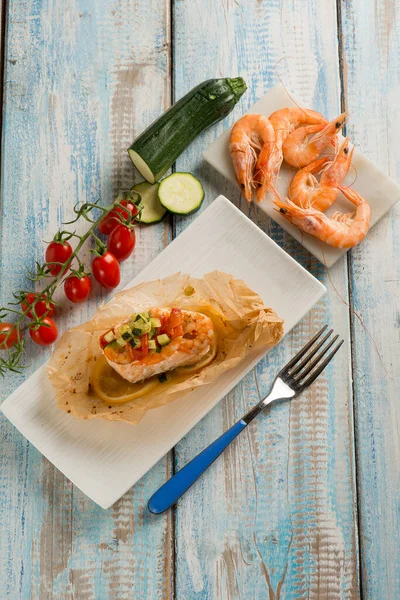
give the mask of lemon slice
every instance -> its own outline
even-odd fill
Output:
[[[194,364],[189,365],[176,368],[176,372],[183,374],[192,374],[197,372],[212,363],[215,358],[217,354],[218,348],[217,341],[215,333],[212,341],[212,345],[209,351],[204,357]]]
[[[93,387],[97,395],[106,403],[110,405],[121,404],[134,400],[143,396],[156,386],[158,382],[156,378],[152,378],[143,382],[131,383],[122,378],[108,363],[103,354],[97,360],[92,373],[92,381]]]

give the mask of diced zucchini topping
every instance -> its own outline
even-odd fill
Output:
[[[111,343],[115,339],[115,335],[114,335],[113,331],[109,331],[104,335],[104,339],[107,343]]]
[[[134,336],[130,339],[130,342],[129,342],[132,347],[136,349],[141,347],[141,342],[140,337]]]
[[[129,321],[116,328],[115,332],[111,330],[104,335],[104,339],[108,344],[112,343],[122,351],[128,342],[131,347],[136,349],[142,346],[141,338],[144,334],[148,334],[148,347],[150,351],[161,352],[163,347],[172,342],[168,335],[164,334],[157,335],[157,331],[162,325],[161,320],[155,317],[151,317],[148,311],[143,311],[145,312],[132,314]]]
[[[157,336],[157,340],[160,345],[160,346],[164,346],[170,343],[171,341],[168,335],[164,334],[162,334]]]
[[[125,340],[127,338],[123,336],[125,335],[123,334],[130,333],[130,328],[128,324],[123,324],[119,329],[118,334],[120,335],[118,336],[124,337]]]
[[[142,344],[140,339],[142,335],[147,334],[149,339],[149,350],[154,351],[158,351],[158,346],[155,339],[157,328],[161,327],[161,319],[151,317],[148,311],[145,311],[141,313],[136,313],[132,315],[127,323],[123,323],[122,325],[115,329],[115,333],[111,330],[104,335],[104,339],[107,344],[114,342],[122,349],[128,342],[133,348],[140,348]]]

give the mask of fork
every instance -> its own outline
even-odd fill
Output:
[[[154,514],[160,514],[169,508],[181,497],[251,421],[268,405],[278,400],[290,400],[299,395],[314,382],[329,363],[342,345],[345,340],[341,340],[334,346],[340,336],[336,335],[331,338],[333,328],[323,335],[329,325],[325,325],[279,372],[272,385],[270,393],[229,429],[188,463],[156,491],[148,502],[148,510]],[[327,352],[333,347],[331,351],[327,356]]]

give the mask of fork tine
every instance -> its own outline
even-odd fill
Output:
[[[311,347],[314,343],[323,333],[327,329],[328,325],[326,324],[300,351],[282,368],[279,374],[282,375],[286,374],[288,370],[298,362]]]
[[[299,391],[302,391],[313,383],[315,380],[321,373],[333,358],[340,348],[344,342],[342,339],[337,345],[314,372],[298,387]]]
[[[314,360],[309,363],[306,363],[306,368],[295,377],[294,376],[294,380],[298,382],[303,379],[313,370],[336,341],[339,337],[339,335],[335,335],[330,341],[319,353]],[[288,378],[292,378],[294,374],[290,373]]]
[[[292,371],[290,372],[289,376],[292,378],[304,368],[323,345],[333,332],[333,329],[330,329],[328,333],[323,338],[312,350],[313,351],[309,352],[296,368]]]

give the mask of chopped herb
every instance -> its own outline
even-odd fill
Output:
[[[143,333],[142,329],[137,328],[133,328],[133,334],[137,336],[141,336]]]
[[[137,344],[136,343],[135,339],[130,339],[129,342],[132,347],[135,348]]]
[[[158,380],[159,378],[160,383],[163,383],[167,381],[167,377],[166,373],[162,373],[158,375]]]
[[[162,349],[162,346],[157,345],[156,350],[157,353],[161,353]]]
[[[122,333],[122,338],[125,340],[129,340],[131,337],[131,333],[129,331]]]
[[[139,314],[138,314],[135,319],[135,321],[137,321],[141,319],[141,315]]]

